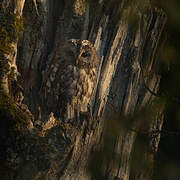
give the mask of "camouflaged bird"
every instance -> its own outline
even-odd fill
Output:
[[[98,58],[97,53],[94,47],[88,40],[71,39],[67,41],[57,49],[55,56],[52,63],[44,76],[43,84],[44,84],[42,88],[41,93],[45,102],[47,106],[48,111],[54,112],[54,115],[60,117],[64,117],[65,120],[73,118],[76,112],[86,112],[88,109],[88,107],[91,102],[96,85],[97,78],[97,74]]]

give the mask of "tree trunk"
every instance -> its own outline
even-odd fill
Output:
[[[156,55],[163,29],[166,21],[166,17],[163,11],[152,7],[147,3],[134,1],[129,3],[125,0],[119,1],[113,0],[109,1],[103,0],[96,1],[76,0],[43,0],[31,1],[27,0],[9,1],[2,0],[0,12],[6,21],[1,20],[0,28],[1,44],[5,42],[4,46],[0,45],[1,87],[1,116],[3,120],[3,128],[8,129],[8,134],[1,130],[2,143],[1,170],[3,171],[0,175],[5,179],[101,179],[120,179],[125,180],[130,178],[141,180],[151,179],[152,175],[154,155],[157,151],[160,136],[157,132],[161,130],[163,119],[163,106],[156,102],[160,98],[155,96],[159,89],[160,75],[156,70],[157,64]],[[61,109],[48,110],[49,105],[41,91],[49,68],[52,64],[58,48],[69,39],[89,40],[94,46],[98,55],[97,81],[92,102],[86,113],[79,115],[73,115],[73,118],[78,118],[78,123],[63,121],[61,117],[57,118],[54,113]],[[23,29],[21,33],[11,30],[4,36],[4,29],[8,31],[9,24],[18,29],[23,18]],[[105,154],[107,146],[111,150]],[[12,17],[5,16],[9,11]],[[13,112],[8,108],[13,105]],[[24,120],[19,120],[20,113]],[[93,158],[94,151],[98,155]],[[143,138],[143,143],[137,143]],[[136,156],[141,151],[141,157]],[[97,169],[92,169],[98,165]],[[8,116],[9,121],[5,120]]]

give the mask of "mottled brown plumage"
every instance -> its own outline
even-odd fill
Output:
[[[45,97],[48,110],[54,112],[55,116],[63,117],[66,119],[72,118],[76,112],[86,112],[91,101],[96,85],[97,71],[98,59],[96,51],[92,44],[86,40],[71,39],[67,41],[62,45],[58,48],[53,62],[47,72],[44,76],[43,86],[42,91],[43,97]]]

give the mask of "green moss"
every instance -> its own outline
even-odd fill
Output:
[[[0,151],[1,155],[0,166],[0,179],[9,179],[9,175],[14,171],[10,168],[13,168],[10,162],[7,161],[8,154],[6,149],[10,148],[14,150],[16,152],[21,150],[21,144],[24,142],[21,140],[19,140],[19,138],[23,137],[24,131],[24,130],[27,125],[26,117],[23,112],[19,109],[11,98],[0,94]],[[17,137],[18,137],[18,142],[17,140],[16,136]]]
[[[10,69],[8,62],[8,58],[7,60],[6,56],[15,53],[13,52],[12,43],[16,42],[18,38],[20,32],[23,28],[23,23],[19,16],[13,12],[13,8],[10,6],[7,8],[3,8],[1,4],[0,3],[1,8],[0,6],[0,78],[1,78],[8,73]],[[7,115],[8,110],[10,110],[8,116],[13,114],[15,113],[15,109],[14,107],[11,103],[10,98],[4,98],[1,94],[0,96],[0,115],[4,115],[5,114]],[[9,80],[13,80],[14,78],[14,72],[12,68],[8,77]],[[2,84],[0,84],[0,89],[1,87],[2,89]],[[1,89],[0,90],[1,93]]]
[[[17,41],[20,32],[23,28],[23,23],[22,21],[17,14],[14,14],[12,6],[6,9],[5,9],[1,7],[0,12],[0,71],[3,72],[5,67],[5,64],[7,64],[7,61],[4,55],[7,54],[13,53],[13,50],[11,46],[12,43]]]
[[[2,75],[7,73],[7,69],[9,69],[8,60],[6,59],[6,55],[13,54],[14,52],[13,53],[12,43],[16,43],[20,32],[23,28],[23,22],[21,18],[16,14],[14,14],[14,11],[12,5],[7,8],[2,7],[2,4],[0,4],[0,56],[0,77],[2,77]],[[14,102],[12,97],[4,96],[1,92],[1,88],[0,91],[0,118],[2,123],[8,128],[12,128],[16,130],[20,130],[26,122],[25,120],[26,118],[19,108],[18,108]],[[14,71],[15,70],[11,69],[11,72],[8,77],[9,80],[13,80],[14,75]]]
[[[1,123],[4,124],[0,127],[2,128],[8,131],[9,130],[14,131],[18,131],[23,130],[25,125],[27,125],[26,117],[22,112],[17,106],[14,102],[12,98],[10,97],[5,96],[1,94],[0,95],[0,115]],[[3,127],[4,125],[4,128]],[[2,133],[2,130],[1,131]]]

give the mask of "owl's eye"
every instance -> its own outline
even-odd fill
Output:
[[[84,57],[90,57],[92,55],[88,52],[84,52],[84,54],[83,52],[81,56]]]

